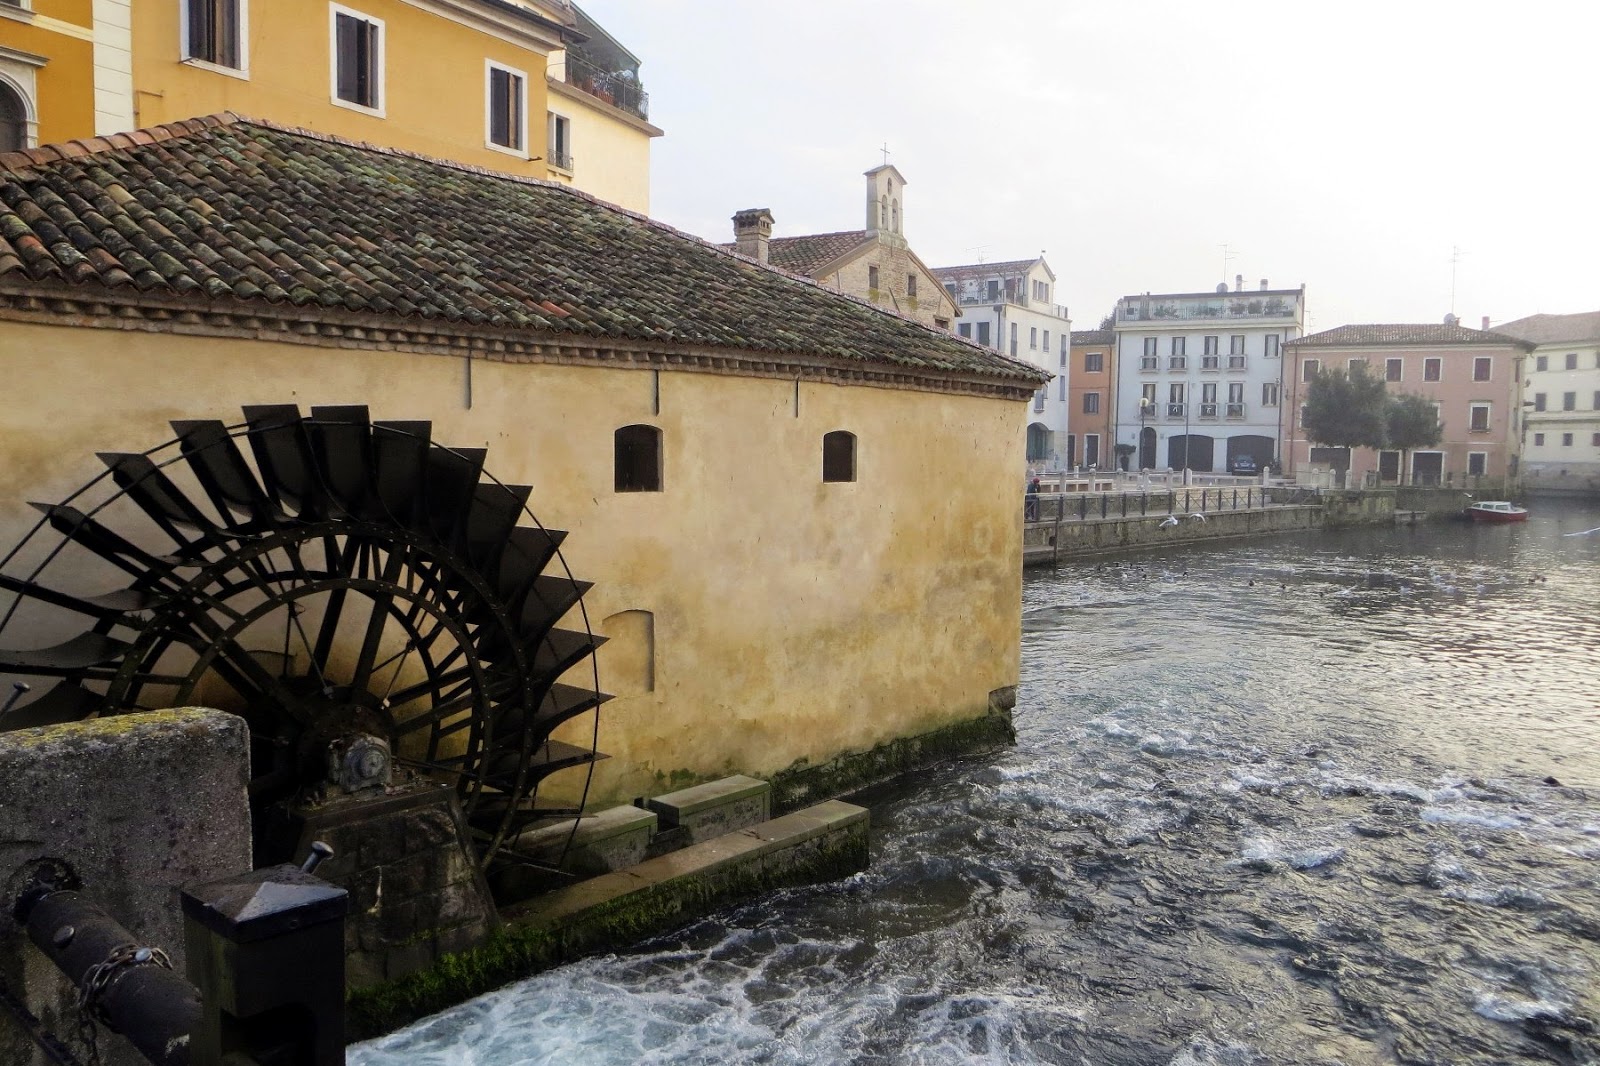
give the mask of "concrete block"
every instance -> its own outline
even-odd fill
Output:
[[[741,775],[730,777],[647,800],[648,807],[659,815],[662,828],[679,828],[684,830],[691,845],[766,821],[771,814],[771,785],[767,782]]]
[[[251,868],[250,816],[246,791],[249,761],[247,728],[241,719],[216,711],[192,708],[117,716],[55,726],[0,733],[0,892],[13,899],[32,862],[49,856],[66,861],[83,880],[85,889],[142,942],[164,948],[182,973],[184,946],[178,891],[183,884],[219,879]],[[13,923],[9,906],[0,907],[0,973],[54,1033],[74,1033],[77,1017],[70,988]],[[20,1064],[42,1062],[5,1013],[0,1011],[0,1062]],[[144,1062],[119,1038],[101,1038],[102,1056],[107,1063]]]
[[[631,866],[643,861],[658,826],[658,815],[655,811],[627,805],[604,810],[580,819],[575,834],[571,820],[526,831],[518,838],[516,849],[529,857],[554,865],[559,861],[564,869],[587,876],[594,876]]]

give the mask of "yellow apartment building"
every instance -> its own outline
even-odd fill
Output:
[[[139,0],[0,0],[0,147],[12,149],[137,129],[226,110],[354,140],[445,158],[523,176],[558,180],[630,209],[648,212],[649,141],[662,132],[650,124],[637,59],[568,0]]]

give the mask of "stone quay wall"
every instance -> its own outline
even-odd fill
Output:
[[[179,974],[184,972],[184,941],[178,889],[185,884],[213,880],[251,868],[250,816],[246,793],[249,758],[246,724],[240,718],[214,711],[193,708],[118,716],[0,734],[0,979],[52,1033],[72,1046],[77,1032],[76,991],[10,916],[12,905],[40,859],[62,859],[82,879],[84,890],[144,944],[165,949]],[[0,1011],[0,1061],[10,1066],[47,1066],[47,1061],[6,1011]],[[143,1066],[147,1061],[122,1039],[102,1031],[97,1041],[105,1066]]]

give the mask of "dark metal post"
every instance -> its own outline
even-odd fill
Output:
[[[238,875],[187,890],[182,894],[189,973],[204,995],[204,1012],[194,1030],[193,1066],[216,1066],[228,1056],[243,1052],[262,1062],[317,1066],[341,1066],[344,1062],[344,919],[348,904],[348,893],[293,865],[285,864]]]
[[[1107,494],[1103,493],[1101,495],[1101,514],[1102,520],[1108,516],[1108,498]]]
[[[1141,492],[1141,506],[1140,510],[1141,516],[1148,514],[1148,492]]]

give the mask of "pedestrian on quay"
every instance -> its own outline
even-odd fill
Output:
[[[1039,504],[1040,480],[1036,474],[1029,481],[1025,495],[1025,521],[1037,521],[1039,517]]]

